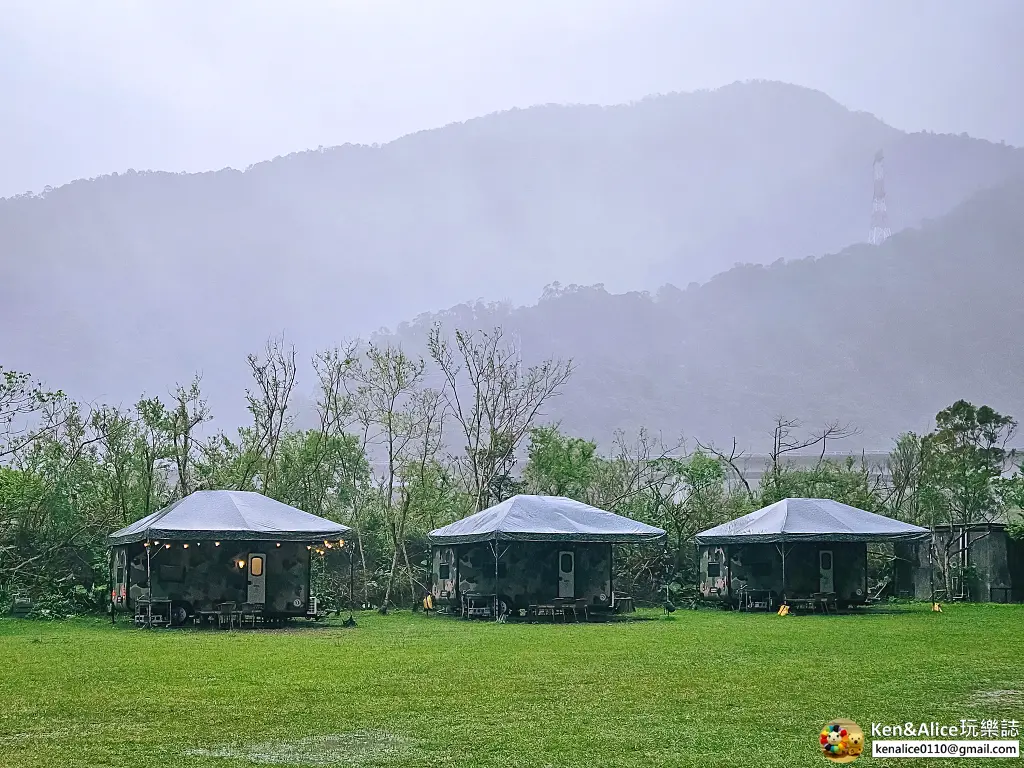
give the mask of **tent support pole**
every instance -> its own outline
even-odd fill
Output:
[[[777,546],[780,553],[782,568],[782,585],[781,604],[786,604],[786,555],[785,542]]]
[[[494,601],[494,615],[496,622],[499,618],[498,613],[499,599],[498,595],[499,593],[498,582],[499,576],[498,572],[499,560],[499,552],[497,543],[497,539],[493,541],[495,564],[495,569],[494,573],[495,577],[494,588],[495,592]]]
[[[113,548],[108,548],[108,566],[110,590],[110,602],[111,624],[115,625],[115,599],[114,570],[115,554]]]
[[[147,604],[147,628],[152,628],[152,609],[153,589],[151,577],[151,543],[147,539],[146,548],[146,562],[147,584],[148,594],[149,598]]]
[[[934,568],[936,543],[935,542],[935,535],[933,530],[928,546],[929,581],[930,593],[930,601],[934,608],[935,602]],[[919,551],[916,553],[919,564],[920,558]]]
[[[609,542],[609,600],[612,607],[614,610],[614,591],[615,587],[614,576],[614,544]]]
[[[350,572],[350,587],[348,599],[349,615],[342,626],[351,627],[357,626],[353,616],[354,592],[354,547],[349,550]]]

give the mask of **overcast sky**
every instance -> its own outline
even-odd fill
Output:
[[[157,1],[0,0],[0,196],[125,169],[198,170],[245,165],[294,151],[349,142],[384,142],[406,133],[507,108],[549,102],[618,103],[653,93],[711,87],[749,78],[777,79],[821,89],[849,107],[870,111],[899,128],[958,132],[1024,146],[1024,4],[1021,0],[737,2],[686,2],[682,0],[603,0],[422,2],[418,0],[353,0],[349,2]]]

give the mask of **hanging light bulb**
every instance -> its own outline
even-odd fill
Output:
[[[184,543],[183,546],[184,549],[186,549],[190,546],[189,545],[188,543]]]
[[[237,564],[240,569],[244,568],[246,564],[244,560],[240,560],[236,562],[238,563]]]
[[[342,538],[338,543],[338,546],[343,548],[345,546],[345,542]]]
[[[276,547],[279,548],[281,547],[281,543],[279,541],[277,544],[276,542]]]
[[[219,547],[221,543],[220,541],[214,541],[215,547]]]
[[[306,546],[307,550],[312,550],[312,545],[308,545]]]
[[[169,543],[164,545],[165,548],[170,549],[171,547],[171,543],[170,545]]]

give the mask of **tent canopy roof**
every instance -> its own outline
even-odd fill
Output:
[[[429,539],[433,544],[454,544],[490,541],[560,541],[626,543],[653,541],[665,537],[665,531],[568,498],[551,496],[518,495],[461,520],[430,532]]]
[[[343,536],[352,529],[345,526],[300,510],[255,492],[217,490],[219,491],[198,491],[110,535],[107,540],[108,546],[113,546],[156,539],[178,540],[195,539],[253,540],[258,541],[312,541]]]
[[[787,498],[741,517],[697,534],[696,540],[699,545],[720,544],[770,543],[809,541],[839,541],[860,542],[883,541],[917,541],[928,538],[928,529],[902,522],[829,499]]]

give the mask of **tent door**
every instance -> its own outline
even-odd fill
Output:
[[[834,585],[833,552],[830,550],[819,550],[819,588],[821,592],[830,593],[835,592]]]
[[[570,551],[559,551],[558,582],[558,598],[575,598],[574,557],[574,552]]]
[[[250,553],[248,559],[248,579],[247,602],[253,604],[266,604],[266,555],[261,553]]]

